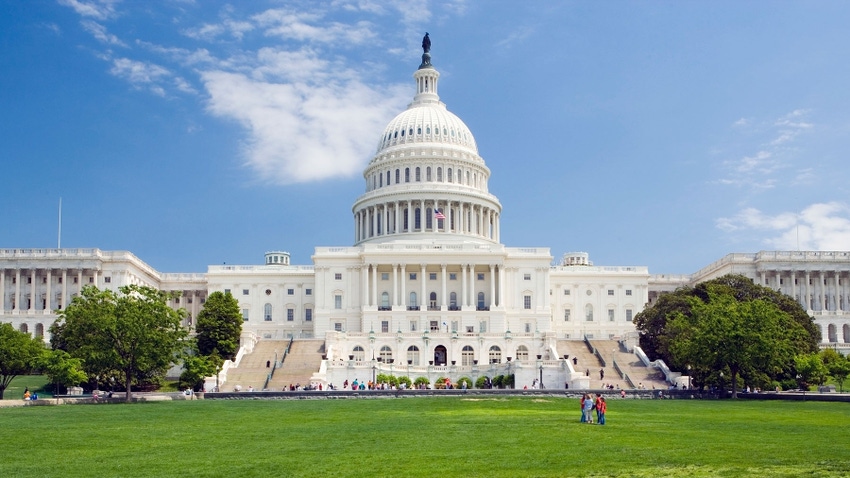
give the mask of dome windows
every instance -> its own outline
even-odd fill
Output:
[[[419,127],[417,127],[417,134],[420,135],[422,134],[422,130],[421,126]]]

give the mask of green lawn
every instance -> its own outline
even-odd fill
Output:
[[[402,399],[183,401],[150,403],[59,406],[0,409],[0,477],[63,476],[145,477],[292,476],[554,476],[706,477],[723,476],[846,476],[850,466],[850,405],[842,403],[760,401],[610,400],[606,426],[579,424],[578,400],[559,398],[482,398],[431,397]]]
[[[44,375],[22,375],[14,378],[4,393],[4,400],[18,400],[22,399],[25,389],[28,388],[31,392],[36,391],[40,397],[53,397],[53,392],[52,387],[47,384],[47,377]]]

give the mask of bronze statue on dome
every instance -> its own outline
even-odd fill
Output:
[[[430,52],[431,42],[428,31],[426,32],[424,37],[423,38],[422,42],[422,46],[424,53],[428,53]]]

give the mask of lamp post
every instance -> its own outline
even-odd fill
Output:
[[[511,377],[511,363],[512,357],[510,356],[506,356],[507,362],[507,369],[508,373],[506,379],[512,382]],[[513,384],[511,382],[511,387],[509,388],[513,388]]]
[[[542,362],[539,367],[539,388],[542,389],[544,388],[543,381],[542,382],[543,376],[543,369]]]

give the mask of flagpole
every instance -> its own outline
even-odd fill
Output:
[[[62,215],[62,199],[60,196],[59,201],[59,207],[58,228],[58,240],[57,249],[61,249],[61,237]]]

